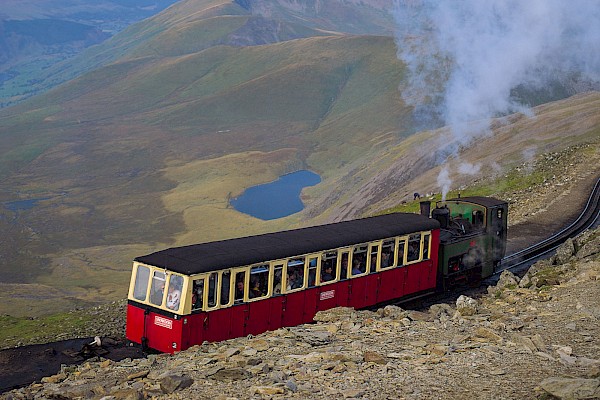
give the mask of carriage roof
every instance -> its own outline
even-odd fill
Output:
[[[136,258],[135,261],[188,275],[247,265],[322,251],[382,239],[439,228],[437,221],[421,215],[405,213],[394,213],[384,215],[278,232],[170,248]]]

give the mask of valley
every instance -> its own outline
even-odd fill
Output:
[[[415,193],[439,193],[440,151],[453,140],[447,127],[418,132],[410,107],[401,96],[408,84],[406,67],[397,57],[398,45],[390,33],[394,21],[383,17],[381,2],[331,2],[331,9],[298,11],[285,1],[275,2],[272,11],[279,19],[269,19],[262,8],[248,9],[238,2],[210,0],[186,0],[134,26],[76,57],[61,73],[78,77],[17,105],[0,110],[0,287],[0,313],[18,317],[36,316],[119,300],[126,296],[132,259],[163,248],[338,221],[397,209]],[[448,160],[452,190],[471,190],[477,194],[506,196],[552,178],[555,172],[514,176],[511,172],[548,154],[575,148],[571,161],[586,177],[598,175],[598,142],[600,138],[600,91],[584,91],[533,108],[534,118],[517,113],[496,118],[490,128]],[[302,191],[304,210],[284,218],[263,221],[235,211],[228,202],[247,188],[302,169],[314,170],[323,181]],[[338,20],[317,17],[334,14],[338,6],[363,20],[351,29]],[[458,173],[465,164],[477,166],[475,174]],[[13,204],[32,204],[16,209]]]

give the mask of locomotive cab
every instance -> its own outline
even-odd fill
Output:
[[[478,280],[492,275],[500,261],[504,257],[506,249],[507,221],[508,204],[503,201],[487,197],[466,197],[450,199],[436,204],[436,208],[432,210],[431,217],[439,221],[441,226],[439,260],[441,266],[439,283],[445,288],[462,281]]]

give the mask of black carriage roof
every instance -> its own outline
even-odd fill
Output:
[[[507,203],[505,201],[490,197],[476,196],[472,196],[470,197],[466,197],[447,199],[446,202],[451,202],[455,201],[472,203],[483,206],[487,208],[493,207],[505,204]]]
[[[180,273],[190,275],[227,268],[243,266],[331,249],[422,231],[439,228],[439,222],[417,214],[395,213],[390,214],[311,227],[245,237],[165,249],[148,255],[137,257],[135,261]]]

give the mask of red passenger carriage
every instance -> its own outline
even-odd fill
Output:
[[[434,291],[438,282],[439,221],[416,214],[397,213],[312,227],[167,249],[135,259],[128,299],[126,336],[130,341],[164,352],[178,351],[206,341],[218,341],[311,322],[316,312],[339,306],[362,308],[404,297]]]

